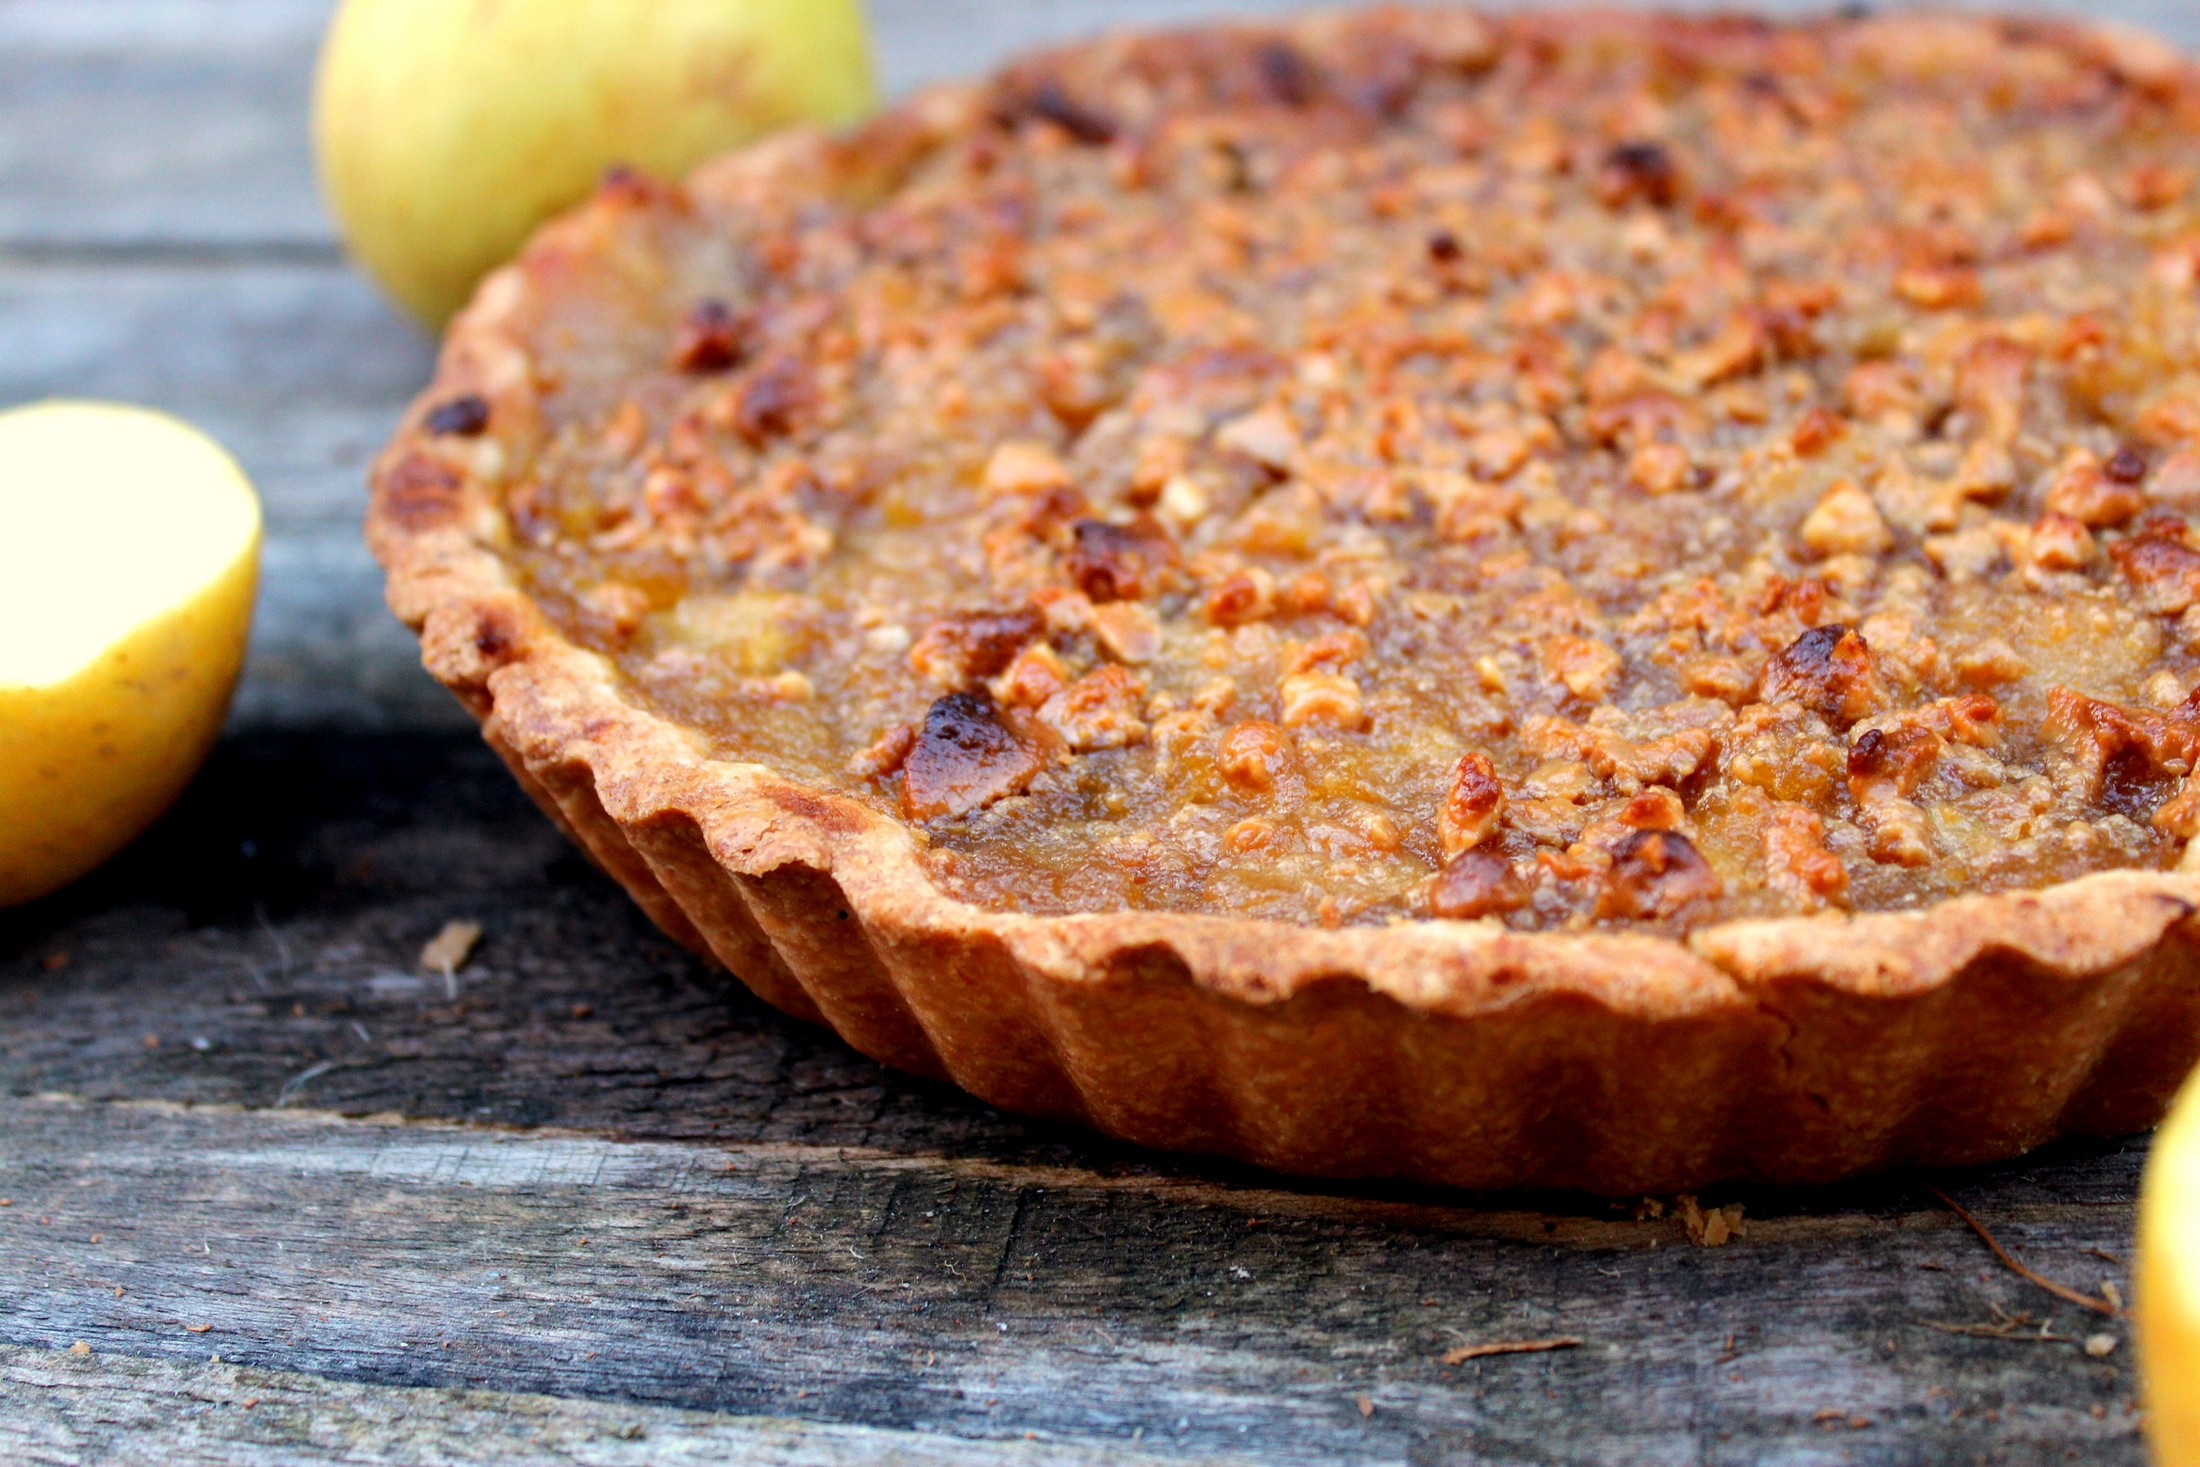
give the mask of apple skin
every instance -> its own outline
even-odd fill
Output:
[[[85,662],[60,676],[10,681],[8,649],[0,647],[0,909],[47,895],[105,862],[164,812],[197,772],[219,735],[245,654],[257,583],[261,529],[258,501],[235,461],[195,430],[167,416],[110,404],[60,402],[0,413],[0,472],[45,476],[21,462],[18,445],[31,436],[72,445],[71,460],[96,466],[113,527],[34,549],[64,568],[110,563],[131,553],[165,555],[180,574],[147,605],[132,606],[130,585],[116,593],[127,613]],[[182,495],[199,517],[231,527],[219,541],[183,549],[175,536],[130,547],[120,541],[145,523],[131,507],[154,495]],[[28,622],[0,632],[45,640],[53,633]],[[82,493],[83,483],[53,485]]]
[[[482,275],[511,258],[541,221],[584,198],[607,168],[620,163],[669,177],[771,131],[803,121],[839,125],[860,119],[874,105],[874,85],[860,0],[344,0],[322,47],[313,129],[324,193],[356,258],[426,325],[439,328],[465,302]]]

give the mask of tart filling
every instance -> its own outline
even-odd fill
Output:
[[[617,179],[599,278],[542,322],[533,353],[542,433],[502,479],[514,564],[564,634],[611,659],[637,702],[703,735],[714,751],[862,799],[924,832],[927,869],[950,895],[1020,912],[1178,910],[1329,924],[1482,917],[1520,928],[1686,928],[1735,917],[1889,908],[2177,861],[2200,821],[2200,320],[2199,104],[2173,57],[2145,43],[1999,21],[1625,23],[1419,12],[1124,41],[1056,56],[893,115],[843,143],[847,175],[738,214],[635,179]],[[434,404],[425,428],[456,440],[498,427],[479,398]]]

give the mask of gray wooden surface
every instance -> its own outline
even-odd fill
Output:
[[[1308,1186],[1219,1164],[1153,1156],[993,1112],[947,1089],[879,1070],[824,1035],[780,1019],[655,936],[529,809],[418,668],[356,537],[364,464],[427,369],[432,348],[345,269],[313,197],[302,119],[324,0],[0,0],[0,404],[56,394],[126,397],[183,412],[236,449],[269,503],[266,595],[232,736],[183,809],[106,873],[0,927],[0,1462],[735,1461],[1797,1462],[2140,1461],[2128,1342],[2097,1358],[2074,1341],[2105,1327],[2008,1276],[1924,1188],[1947,1185],[2040,1269],[2090,1288],[2123,1272],[2142,1141],[2077,1146],[1981,1173],[1800,1192],[1737,1191],[1749,1232],[1721,1249],[1692,1247],[1681,1223],[1571,1197],[1468,1198],[1386,1186]],[[874,0],[882,74],[895,90],[1097,22],[1173,20],[1228,7],[1205,0]],[[451,917],[489,928],[478,961],[450,985],[416,971],[419,945]],[[1442,1364],[1460,1344],[1559,1335],[1580,1347]],[[2200,43],[2187,5],[2115,7]],[[1946,1333],[2022,1313],[2049,1341]]]

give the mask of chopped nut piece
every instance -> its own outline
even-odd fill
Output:
[[[1043,642],[1035,642],[1022,650],[996,680],[993,690],[997,699],[1005,704],[1024,707],[1036,707],[1068,685],[1071,679],[1067,667],[1052,647]]]
[[[1886,695],[1868,644],[1851,626],[1836,624],[1807,630],[1772,660],[1764,674],[1763,699],[1767,702],[1795,701],[1842,729],[1883,706]]]
[[[1276,610],[1276,589],[1274,577],[1264,569],[1254,567],[1233,573],[1222,581],[1206,598],[1204,608],[1207,618],[1219,626],[1229,627],[1264,619]]]
[[[1935,266],[1906,268],[1895,277],[1894,287],[1896,294],[1913,304],[1932,310],[1956,309],[1980,305],[1984,299],[1978,272],[1967,267]]]
[[[1561,633],[1546,642],[1543,649],[1544,664],[1551,674],[1575,696],[1592,702],[1601,701],[1609,695],[1624,665],[1619,653],[1602,641]]]
[[[951,614],[932,623],[909,650],[909,667],[920,676],[946,689],[961,688],[999,673],[1046,629],[1044,619],[1034,611],[982,611]]]
[[[2030,528],[2025,543],[2025,558],[2028,563],[2041,569],[2053,571],[2069,571],[2081,568],[2091,560],[2095,549],[2093,537],[2081,521],[2066,514],[2050,511],[2039,517]]]
[[[1280,408],[1267,407],[1234,419],[1218,430],[1215,441],[1218,447],[1243,454],[1266,467],[1279,473],[1288,471],[1300,449],[1298,434],[1288,416]]]
[[[1429,914],[1439,919],[1470,920],[1517,910],[1529,902],[1532,892],[1510,862],[1492,853],[1478,850],[1467,850],[1452,857],[1429,884],[1426,897]]]
[[[849,758],[847,767],[849,774],[860,779],[884,778],[899,769],[916,740],[916,728],[906,724],[897,724],[886,729],[870,744]]]
[[[1159,527],[1148,520],[1131,526],[1086,518],[1072,525],[1073,546],[1064,558],[1064,567],[1073,583],[1095,603],[1117,600],[1136,600],[1159,589],[1164,570],[1176,561],[1174,547]]]
[[[2137,489],[2109,476],[2095,455],[2082,449],[2074,449],[2061,465],[2046,494],[2045,505],[2050,514],[2065,517],[2086,528],[2116,527],[2130,521],[2146,507],[2146,499]]]
[[[1055,489],[1068,487],[1071,482],[1067,469],[1053,452],[1041,444],[1024,441],[1002,443],[993,452],[984,470],[983,487],[991,493],[1002,495],[1041,495]]]
[[[1976,343],[1964,357],[1956,385],[1956,397],[1982,442],[2004,445],[2014,440],[2021,426],[2026,386],[2033,362],[2033,352],[2024,345],[1996,335]]]
[[[1599,918],[1654,919],[1671,916],[1692,902],[1714,899],[1724,890],[1721,881],[1692,843],[1677,831],[1639,830],[1622,841],[1598,899],[1596,913]]]
[[[1479,846],[1496,830],[1504,815],[1505,797],[1491,761],[1482,753],[1469,753],[1458,760],[1438,815],[1439,846],[1447,859]]]
[[[1532,449],[1526,435],[1512,429],[1486,431],[1477,435],[1469,446],[1470,458],[1477,473],[1491,480],[1502,480],[1517,471],[1527,460]]]
[[[2166,391],[2151,401],[2138,415],[2135,424],[2141,436],[2151,442],[2165,446],[2178,447],[2200,444],[2200,387]]]
[[[1051,697],[1038,710],[1037,718],[1075,751],[1084,752],[1142,742],[1149,729],[1139,716],[1146,690],[1144,680],[1123,667],[1109,664],[1090,672]]]
[[[1273,723],[1249,721],[1234,726],[1223,738],[1219,752],[1219,766],[1226,779],[1243,790],[1265,792],[1273,789],[1290,755],[1289,737]]]
[[[1859,804],[1867,803],[1880,791],[1906,797],[1914,793],[1937,763],[1945,743],[1931,730],[1914,726],[1902,726],[1890,733],[1876,728],[1865,731],[1851,748],[1847,761],[1849,786]]]
[[[1672,360],[1673,372],[1700,388],[1707,387],[1757,370],[1763,362],[1765,347],[1764,331],[1754,316],[1743,314],[1732,317],[1713,339],[1701,347],[1677,354]]]
[[[1790,441],[1795,452],[1804,457],[1812,457],[1823,451],[1847,432],[1847,424],[1838,415],[1823,407],[1814,407],[1798,422],[1791,435]]]
[[[1681,784],[1708,764],[1718,749],[1718,738],[1706,729],[1692,728],[1637,742],[1609,730],[1587,727],[1557,718],[1532,719],[1521,728],[1521,743],[1540,758],[1570,753],[1579,763],[1573,766],[1596,778],[1620,780],[1624,787]],[[1550,765],[1531,773],[1530,784],[1547,779]]]
[[[2110,480],[2119,484],[2136,484],[2143,480],[2149,467],[2147,457],[2143,450],[2128,444],[2118,448],[2103,466],[2103,471]]]
[[[1357,631],[1328,633],[1306,645],[1289,659],[1289,671],[1296,673],[1328,668],[1342,668],[1368,655],[1371,649],[1366,637]]]
[[[1877,554],[1892,545],[1892,535],[1869,494],[1848,479],[1836,481],[1802,523],[1799,533],[1805,545],[1818,555],[1852,554]]]
[[[1162,629],[1154,614],[1143,606],[1133,602],[1111,602],[1095,606],[1092,617],[1093,632],[1107,653],[1118,661],[1133,664],[1148,662],[1158,655],[1162,646]]]
[[[1287,728],[1317,722],[1348,730],[1365,728],[1367,721],[1361,689],[1351,678],[1331,673],[1301,673],[1284,678],[1279,688],[1282,721]]]
[[[1669,494],[1688,487],[1691,480],[1692,462],[1689,453],[1677,444],[1666,442],[1650,442],[1637,449],[1629,460],[1629,479],[1635,486],[1650,494]]]
[[[2030,667],[2005,640],[1991,637],[1958,654],[1953,661],[1956,672],[1965,682],[1982,687],[2002,685],[2022,678]]]
[[[1805,911],[1845,901],[1850,876],[1840,858],[1826,846],[1824,822],[1816,812],[1794,803],[1777,803],[1764,828],[1763,840],[1768,884],[1790,897]]]
[[[2200,447],[2180,450],[2166,458],[2145,482],[2145,493],[2150,500],[2171,509],[2186,513],[2200,511]]]
[[[2151,517],[2141,522],[2132,535],[2109,546],[2109,556],[2137,591],[2141,605],[2158,614],[2178,614],[2200,601],[2200,552],[2191,547],[2189,530],[2181,520]]]
[[[1186,529],[1198,523],[1209,512],[1210,504],[1208,496],[1195,480],[1186,475],[1178,474],[1165,481],[1155,505],[1156,511],[1181,529]]]

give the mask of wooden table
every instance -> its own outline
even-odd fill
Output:
[[[1399,1186],[1310,1186],[1224,1164],[1156,1156],[995,1112],[946,1088],[891,1073],[771,1011],[658,936],[539,819],[421,673],[356,537],[363,465],[428,367],[431,349],[344,269],[313,199],[301,121],[324,0],[0,0],[0,402],[62,392],[146,400],[188,414],[234,446],[268,497],[267,596],[232,736],[178,813],[104,874],[0,926],[0,1461],[1156,1462],[2141,1462],[2128,1331],[2014,1278],[1927,1188],[1943,1186],[2038,1269],[2086,1288],[2122,1286],[2143,1141],[2070,1146],[1984,1172],[1706,1197],[1745,1207],[1746,1234],[1720,1248],[1695,1246],[1677,1215],[1568,1197],[1473,1198]],[[890,85],[981,65],[1009,46],[1111,17],[1177,18],[1207,4],[878,0],[881,60]],[[453,981],[420,974],[420,945],[453,918],[488,929],[477,959]],[[1579,1347],[1443,1362],[1462,1345],[1559,1336]],[[2019,1319],[2004,1338],[1947,1330]]]

